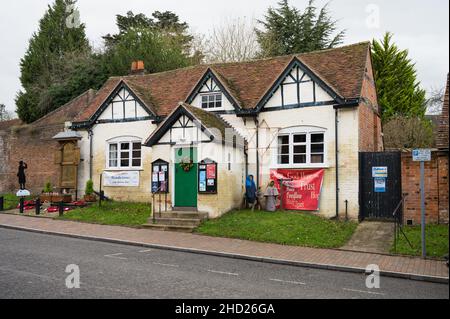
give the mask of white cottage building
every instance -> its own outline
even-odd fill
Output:
[[[80,133],[81,161],[78,174],[78,193],[82,194],[87,180],[92,179],[97,190],[100,186],[100,180],[107,196],[118,200],[151,201],[152,192],[161,191],[166,192],[168,210],[187,207],[205,213],[211,218],[216,218],[230,210],[241,206],[244,196],[246,175],[254,175],[256,183],[264,190],[271,178],[303,176],[320,172],[320,180],[311,196],[317,200],[317,208],[309,209],[327,217],[343,215],[347,207],[349,216],[356,219],[359,211],[359,151],[382,151],[382,132],[371,60],[370,43],[366,42],[317,52],[244,62],[195,66],[156,74],[141,74],[110,78],[72,124],[72,128]],[[297,209],[303,207],[303,197],[294,195],[286,198]],[[301,189],[310,187],[301,184]],[[288,189],[295,186],[287,184]]]

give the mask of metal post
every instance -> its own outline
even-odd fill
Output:
[[[420,172],[421,176],[420,179],[421,201],[421,226],[422,248],[422,257],[426,259],[426,245],[425,232],[426,222],[425,217],[426,219],[425,212],[425,165],[424,161],[420,161]]]
[[[100,192],[99,201],[99,205],[101,208],[103,198],[102,197],[102,174],[100,174],[100,190],[99,194]]]
[[[59,215],[61,218],[64,214],[64,206],[62,201],[58,203]]]
[[[165,212],[167,212],[167,190],[165,193]]]
[[[39,197],[38,197],[35,202],[35,213],[38,217],[40,214],[40,210],[41,202]]]
[[[348,200],[345,200],[345,220],[348,221]]]
[[[397,250],[397,223],[395,219],[394,220],[394,251],[396,254]]]
[[[161,219],[161,204],[162,206],[161,202],[162,196],[160,191],[159,193],[159,216]]]
[[[2,196],[0,196],[0,211],[3,211],[4,209],[4,197]]]
[[[20,197],[20,214],[23,214],[24,212],[24,197]]]
[[[280,191],[280,210],[283,210],[283,179],[279,179]]]
[[[154,225],[156,223],[155,210],[154,205],[155,207],[155,195],[153,192],[152,197],[152,201],[151,210],[153,222]]]

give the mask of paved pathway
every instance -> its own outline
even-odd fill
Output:
[[[42,231],[77,236],[84,236],[92,238],[104,238],[116,241],[122,241],[130,243],[139,243],[144,245],[167,246],[177,249],[206,252],[213,254],[237,255],[250,257],[256,260],[280,260],[293,264],[334,269],[344,268],[348,270],[352,269],[361,271],[371,264],[379,265],[381,271],[386,274],[402,274],[409,278],[420,279],[415,276],[426,276],[435,278],[439,280],[444,278],[448,281],[449,272],[444,262],[433,260],[425,260],[418,258],[402,257],[360,252],[355,252],[327,249],[320,249],[254,242],[235,239],[210,237],[192,234],[156,231],[145,229],[136,229],[123,227],[98,225],[56,220],[44,218],[36,218],[4,214],[0,214],[0,225],[14,227],[27,228]]]
[[[389,253],[391,247],[393,242],[394,234],[394,223],[384,222],[366,221],[359,224],[354,234],[348,243],[342,248],[345,249],[364,252],[381,253]]]

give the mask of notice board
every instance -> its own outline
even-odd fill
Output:
[[[217,163],[211,160],[207,159],[199,162],[198,175],[198,192],[201,194],[217,194],[217,184],[218,176]]]
[[[156,193],[159,192],[164,193],[168,193],[169,189],[169,185],[168,181],[169,177],[169,166],[168,162],[160,160],[159,160],[152,163],[152,193]]]

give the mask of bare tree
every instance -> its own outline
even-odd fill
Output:
[[[441,112],[444,101],[445,91],[445,87],[440,87],[442,88],[431,88],[429,95],[430,96],[427,100],[427,114],[433,115],[437,115]]]
[[[434,146],[433,125],[429,120],[416,117],[396,116],[383,125],[384,139],[384,144],[386,149],[401,149],[424,148],[429,148]]]
[[[0,121],[3,121],[10,120],[12,117],[11,113],[6,110],[6,106],[4,104],[0,104]]]
[[[203,51],[205,54],[205,62],[210,63],[239,62],[246,61],[255,58],[259,48],[255,31],[255,22],[249,22],[244,18],[237,18],[232,20],[227,20],[222,24],[214,27],[212,33],[203,40]]]

